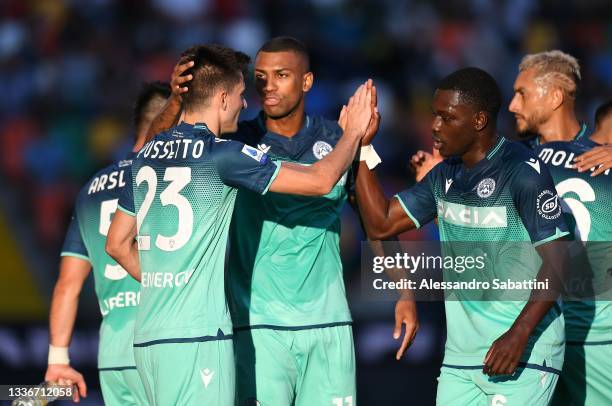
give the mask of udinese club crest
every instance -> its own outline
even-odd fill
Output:
[[[476,189],[477,195],[481,198],[486,198],[492,195],[495,189],[496,183],[494,179],[490,178],[485,178],[479,182]]]
[[[333,150],[332,146],[328,143],[323,141],[317,141],[313,146],[313,153],[316,158],[320,160],[328,154]]]

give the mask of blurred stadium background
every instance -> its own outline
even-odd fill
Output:
[[[372,76],[378,86],[383,125],[375,144],[385,163],[378,169],[389,195],[415,182],[408,170],[409,157],[418,149],[430,149],[430,101],[437,79],[458,68],[471,65],[484,68],[497,78],[504,94],[505,105],[501,115],[501,133],[513,137],[513,117],[506,111],[520,59],[526,53],[558,48],[575,55],[582,64],[583,82],[578,98],[579,119],[591,124],[595,107],[612,96],[612,9],[608,0],[490,0],[298,0],[133,0],[3,0],[0,4],[0,290],[0,384],[35,384],[43,380],[48,344],[47,316],[52,288],[57,276],[58,255],[78,187],[98,168],[124,155],[132,145],[131,107],[141,81],[167,80],[180,52],[194,43],[221,42],[253,55],[264,40],[277,35],[292,35],[304,41],[310,50],[316,85],[308,96],[307,112],[334,119],[356,83]],[[360,294],[359,246],[363,237],[355,215],[347,208],[344,215],[342,245],[346,281],[353,313],[358,366],[359,402],[366,405],[391,404],[405,399],[420,405],[433,404],[444,337],[443,306],[439,303],[420,303],[421,329],[412,348],[400,363],[393,358],[398,344],[391,338],[394,303],[365,301]],[[83,295],[71,349],[72,364],[86,375],[91,394],[84,404],[101,404],[96,368],[98,310],[90,280]],[[253,118],[259,107],[251,87],[243,118]],[[434,227],[401,236],[405,239],[436,239]]]

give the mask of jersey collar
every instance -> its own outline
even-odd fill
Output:
[[[262,110],[257,117],[257,123],[260,128],[264,134],[282,138],[282,139],[289,140],[293,139],[307,133],[310,129],[311,125],[311,119],[309,115],[306,115],[304,123],[302,127],[295,135],[291,137],[287,137],[273,132],[268,130],[265,124],[265,114]]]
[[[584,138],[587,133],[588,128],[586,124],[587,123],[582,123],[580,128],[579,130],[573,138],[572,140],[579,140]],[[535,146],[543,145],[541,143],[541,138],[538,134],[535,138]]]

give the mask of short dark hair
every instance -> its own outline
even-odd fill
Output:
[[[459,92],[460,102],[472,105],[479,111],[484,111],[488,113],[494,121],[496,119],[502,104],[501,93],[498,84],[492,76],[482,69],[474,67],[468,67],[454,72],[445,77],[440,83],[437,88],[441,90],[453,90]]]
[[[600,126],[603,122],[603,120],[607,118],[610,115],[612,115],[612,100],[609,101],[604,103],[597,108],[595,115],[595,122],[596,128]]]
[[[133,116],[134,126],[139,127],[145,110],[148,104],[153,98],[158,97],[165,99],[169,98],[171,94],[171,88],[169,82],[156,81],[152,82],[146,82],[142,83],[134,105]]]
[[[305,44],[296,38],[288,36],[279,36],[271,39],[264,43],[258,51],[257,53],[264,52],[294,52],[301,56],[304,59],[306,70],[310,70],[310,60],[308,50]]]
[[[207,45],[197,45],[191,47],[182,53],[182,58],[189,60],[194,62],[194,66],[187,70],[183,75],[193,74],[193,78],[187,85],[190,90],[182,95],[184,107],[188,110],[192,110],[197,106],[205,106],[217,88],[221,86],[225,90],[230,90],[240,82],[245,74],[250,61],[250,57],[243,53],[224,46],[213,44]]]

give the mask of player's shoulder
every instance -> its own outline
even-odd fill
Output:
[[[223,138],[237,141],[251,145],[257,145],[267,132],[261,121],[261,114],[250,120],[243,120],[238,123],[238,128],[236,132],[223,135]]]
[[[98,170],[81,188],[77,196],[77,203],[92,199],[103,199],[108,198],[108,194],[119,190],[130,182],[129,171],[133,162],[133,154],[124,159],[113,163]]]

